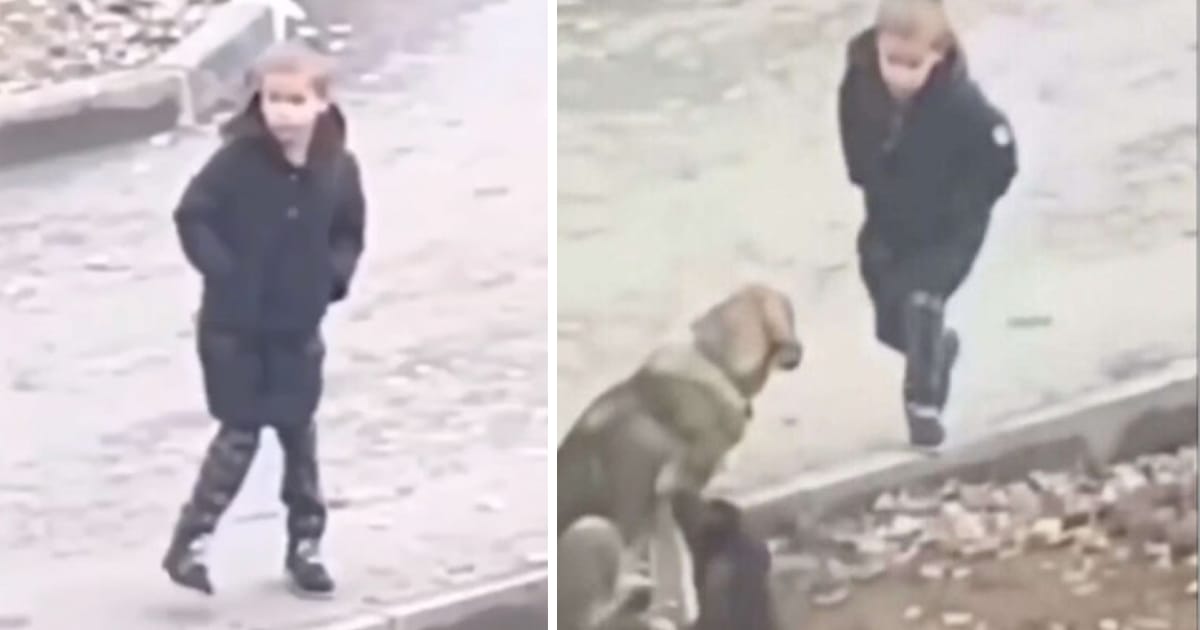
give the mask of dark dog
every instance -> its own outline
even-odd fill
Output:
[[[699,606],[699,618],[691,630],[776,630],[778,626],[770,587],[771,555],[765,542],[754,537],[743,527],[741,509],[730,502],[718,499],[706,500],[689,493],[678,493],[671,499],[676,518],[682,529],[694,562],[694,576]]]

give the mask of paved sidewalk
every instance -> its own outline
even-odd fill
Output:
[[[768,383],[755,424],[719,489],[746,489],[864,452],[898,448],[904,438],[899,403],[900,361],[876,345],[853,250],[862,204],[846,180],[836,134],[835,96],[848,38],[869,22],[874,1],[778,1],[734,4],[702,1],[653,5],[632,2],[560,4],[559,58],[559,436],[593,395],[631,370],[655,340],[745,280],[766,280],[793,296],[807,355],[801,370]],[[1018,3],[990,0],[953,7],[975,76],[1014,120],[1020,143],[1022,173],[1001,206],[977,268],[952,306],[951,320],[963,331],[964,345],[950,416],[957,437],[984,431],[1014,414],[1195,355],[1196,322],[1196,6],[1169,0],[1079,6],[1046,0]]]
[[[329,555],[344,589],[332,604],[299,603],[281,590],[283,526],[278,496],[279,454],[271,438],[216,542],[214,568],[219,594],[209,602],[172,588],[157,568],[160,553],[214,425],[204,414],[190,322],[199,290],[178,249],[169,215],[187,177],[213,147],[212,137],[187,133],[165,148],[145,144],[0,173],[0,381],[4,419],[0,471],[0,627],[37,629],[295,628],[540,565],[545,562],[546,472],[546,15],[540,3],[513,0],[487,5],[452,21],[430,41],[396,48],[370,70],[373,76],[344,88],[353,144],[363,164],[371,209],[368,251],[355,293],[329,321],[328,398],[320,415],[323,472],[332,509]]]

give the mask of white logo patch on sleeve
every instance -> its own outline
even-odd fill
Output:
[[[1005,125],[1001,124],[994,127],[992,131],[992,138],[996,145],[1000,147],[1008,147],[1012,142],[1012,136],[1009,128]]]

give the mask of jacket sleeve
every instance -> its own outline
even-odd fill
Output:
[[[365,246],[365,223],[366,207],[360,172],[357,161],[353,156],[347,156],[346,166],[342,181],[339,185],[341,192],[329,235],[330,241],[331,263],[334,270],[334,285],[331,301],[340,301],[347,295],[360,258]]]
[[[198,174],[190,180],[174,213],[174,221],[183,251],[190,264],[204,276],[220,275],[232,271],[235,262],[230,246],[222,240],[214,226],[216,217],[225,210],[227,201],[226,186],[220,173],[220,165],[223,161],[224,151],[214,155]]]
[[[947,238],[923,254],[930,259],[919,265],[929,275],[927,282],[935,293],[945,296],[956,290],[970,270],[980,250],[989,226],[993,207],[1007,191],[1018,170],[1016,140],[1007,118],[980,98],[965,116],[961,157],[957,162],[959,170],[953,180],[949,212],[951,219]]]
[[[851,182],[861,188],[866,186],[866,166],[864,162],[866,156],[861,129],[854,118],[859,104],[854,102],[855,91],[854,84],[857,79],[855,67],[847,59],[847,67],[838,89],[838,125],[843,157],[848,176]]]

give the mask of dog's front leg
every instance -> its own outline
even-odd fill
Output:
[[[699,617],[698,595],[694,581],[694,571],[691,553],[674,514],[672,499],[679,486],[681,470],[676,465],[667,464],[656,482],[656,494],[650,552],[651,575],[655,585],[655,608],[663,611],[679,627],[691,627]]]

